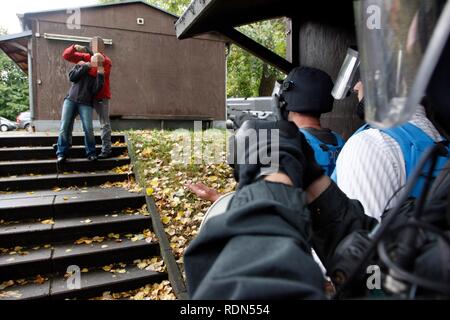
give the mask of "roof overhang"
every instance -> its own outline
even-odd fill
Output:
[[[327,1],[314,1],[276,0],[193,0],[191,4],[176,23],[176,31],[178,39],[184,39],[208,32],[219,32],[236,44],[287,74],[296,65],[277,55],[236,30],[235,27],[263,20],[286,17],[296,22],[293,28],[297,28],[302,21],[312,21],[321,22],[342,27],[354,28],[353,7],[353,0]]]
[[[176,23],[177,38],[181,39],[188,38],[203,33],[211,31],[219,31],[225,27],[236,26],[247,24],[258,21],[279,17],[288,16],[291,8],[296,1],[264,0],[254,0],[250,1],[240,0],[227,0],[223,1],[213,0],[194,0]]]
[[[1,36],[0,39],[0,49],[9,57],[28,75],[28,47],[29,39],[32,35],[32,31],[30,30],[21,33],[9,35]]]

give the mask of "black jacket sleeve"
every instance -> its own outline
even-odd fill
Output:
[[[329,188],[324,192],[312,203],[309,206],[312,216],[313,237],[314,249],[327,269],[328,268],[336,248],[344,238],[353,232],[362,230],[369,231],[373,229],[377,224],[377,220],[365,215],[363,207],[359,201],[349,199],[338,187],[333,181]]]
[[[95,95],[101,90],[104,84],[104,74],[102,73],[97,73],[96,82],[95,80],[94,85],[92,89],[92,94]]]
[[[74,83],[78,83],[82,76],[83,76],[88,72],[89,68],[89,66],[85,64],[80,65],[76,64],[69,73],[69,80]]]
[[[320,269],[311,256],[311,248],[309,242],[311,234],[310,213],[305,205],[303,192],[299,189],[268,182],[258,182],[237,191],[227,212],[208,220],[198,236],[187,249],[184,259],[190,297],[195,299],[324,299],[324,279]]]

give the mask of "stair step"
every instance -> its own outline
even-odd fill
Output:
[[[43,224],[37,220],[32,222],[22,222],[14,224],[4,225],[0,225],[0,247],[4,248],[8,248],[18,246],[40,243],[47,243],[51,242],[52,225],[47,224]]]
[[[57,142],[58,136],[56,135],[47,135],[43,136],[35,135],[24,135],[20,136],[2,136],[0,139],[0,145],[4,147],[14,147],[37,146],[51,146]],[[74,135],[72,142],[73,146],[79,145],[84,146],[84,136],[78,135]],[[112,143],[125,143],[125,136],[123,135],[117,134],[112,136]],[[101,140],[100,136],[96,136],[96,144],[101,144]]]
[[[106,214],[113,211],[121,210],[127,208],[141,208],[146,203],[144,194],[132,193],[127,190],[120,188],[109,188],[105,189],[99,188],[91,188],[88,193],[83,193],[82,191],[68,195],[60,194],[55,197],[54,206],[54,214],[55,218],[71,216],[75,214],[84,215],[98,213],[102,213]]]
[[[150,216],[130,214],[109,214],[107,215],[100,215],[88,217],[73,217],[60,219],[56,219],[53,228],[53,233],[52,237],[53,241],[66,241],[69,239],[77,239],[83,236],[88,237],[103,234],[129,232],[135,232],[147,229],[152,230],[152,221]],[[91,223],[84,223],[89,220]]]
[[[167,274],[153,271],[143,270],[133,266],[126,268],[127,272],[122,274],[115,274],[101,270],[94,270],[87,273],[81,273],[81,282],[80,289],[70,289],[63,274],[57,275],[41,284],[31,283],[21,286],[13,286],[0,291],[0,300],[39,300],[51,298],[56,300],[75,298],[92,298],[102,295],[104,291],[119,292],[133,290],[144,286],[148,284],[158,283],[167,279]]]
[[[100,172],[93,172],[89,173],[67,174],[48,174],[37,176],[13,176],[0,178],[0,191],[15,191],[38,190],[51,189],[55,187],[65,188],[73,186],[94,186],[101,185],[107,182],[116,182],[127,181],[130,176],[133,176],[126,173]]]
[[[34,160],[55,159],[55,150],[51,147],[24,147],[4,148],[0,148],[0,161],[11,161],[30,160]],[[71,148],[69,158],[81,158],[85,157],[85,150],[84,146],[75,146]],[[118,146],[116,147],[112,147],[112,156],[117,157],[127,152],[127,146]],[[96,146],[97,153],[101,153],[101,146]]]
[[[51,259],[52,255],[52,249],[41,247],[36,250],[32,248],[23,249],[29,253],[25,255],[16,254],[12,255],[8,254],[0,254],[0,282],[6,280],[24,278],[33,274],[49,274],[52,270],[52,263]]]
[[[144,240],[134,241],[127,239],[123,239],[120,243],[114,240],[110,240],[100,243],[96,243],[89,245],[78,245],[71,243],[64,244],[55,246],[52,258],[53,262],[54,272],[61,271],[65,271],[70,265],[76,265],[85,267],[102,266],[111,263],[126,261],[132,261],[141,258],[157,255],[159,254],[159,245],[156,243],[149,243]]]
[[[25,245],[44,243],[52,243],[66,241],[74,241],[83,236],[88,237],[103,234],[140,231],[146,229],[152,229],[151,218],[140,214],[113,214],[89,216],[82,216],[54,219],[54,225],[44,224],[39,221],[22,222],[0,226],[0,247],[6,248]]]
[[[32,173],[33,174],[46,174],[57,173],[58,169],[57,166],[56,159],[51,160],[20,161],[10,161],[0,162],[0,176],[23,175]],[[130,159],[126,157],[124,158],[114,158],[99,160],[94,163],[86,159],[68,159],[66,163],[60,167],[60,171],[70,172],[71,171],[83,172],[90,171],[99,171],[110,170],[114,168],[130,164]]]
[[[59,192],[51,191],[37,191],[32,194],[24,192],[13,194],[0,195],[0,220],[15,221],[46,217],[52,217],[57,218],[78,215],[91,215],[103,213],[104,214],[129,208],[141,208],[145,203],[145,196],[137,193],[132,193],[127,190],[120,188],[111,188],[105,189],[93,187],[88,190],[64,190]]]
[[[10,287],[0,291],[0,300],[37,300],[48,299],[50,295],[50,288],[51,282],[48,280],[41,284],[33,283],[29,283],[25,285],[20,286],[16,286]]]
[[[52,207],[55,196],[47,195],[48,196],[31,197],[31,196],[22,198],[16,197],[7,198],[3,197],[0,197],[0,220],[16,221],[36,218],[52,216],[53,211]]]
[[[33,274],[47,274],[59,272],[65,272],[69,266],[74,265],[85,267],[96,267],[124,261],[132,261],[136,259],[159,255],[159,247],[158,243],[149,243],[144,240],[133,241],[128,239],[122,239],[121,243],[114,240],[107,240],[100,243],[84,244],[78,245],[73,242],[54,244],[52,249],[40,248],[37,250],[31,249],[27,255],[12,255],[6,254],[0,255],[0,280],[6,280],[29,276]]]
[[[115,274],[101,270],[87,273],[81,273],[81,289],[75,290],[71,290],[68,288],[66,279],[61,276],[51,282],[51,296],[53,299],[82,298],[91,298],[102,295],[104,291],[119,292],[137,289],[146,285],[160,282],[167,279],[167,274],[153,271],[141,270],[136,267],[129,267],[131,268],[126,268],[127,272],[123,274]]]

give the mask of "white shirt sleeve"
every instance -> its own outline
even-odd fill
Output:
[[[362,204],[365,210],[366,215],[373,217],[379,220],[385,209],[391,208],[396,202],[398,195],[397,191],[404,185],[406,178],[404,159],[399,145],[390,137],[376,129],[369,129],[355,135],[350,138],[339,155],[336,166],[337,183],[340,188],[349,198],[359,200]],[[395,194],[395,198],[391,199]]]

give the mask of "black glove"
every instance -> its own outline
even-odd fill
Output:
[[[323,174],[323,170],[319,167],[315,161],[313,152],[306,140],[304,136],[293,123],[286,121],[271,122],[256,120],[251,120],[244,123],[232,139],[232,146],[230,146],[229,163],[234,165],[234,172],[236,180],[239,182],[239,189],[252,183],[261,177],[272,173],[279,172],[287,174],[290,178],[295,186],[301,188],[307,188],[312,182]]]
[[[88,47],[86,46],[84,47],[86,51],[86,52],[92,56],[94,55],[93,51]]]

